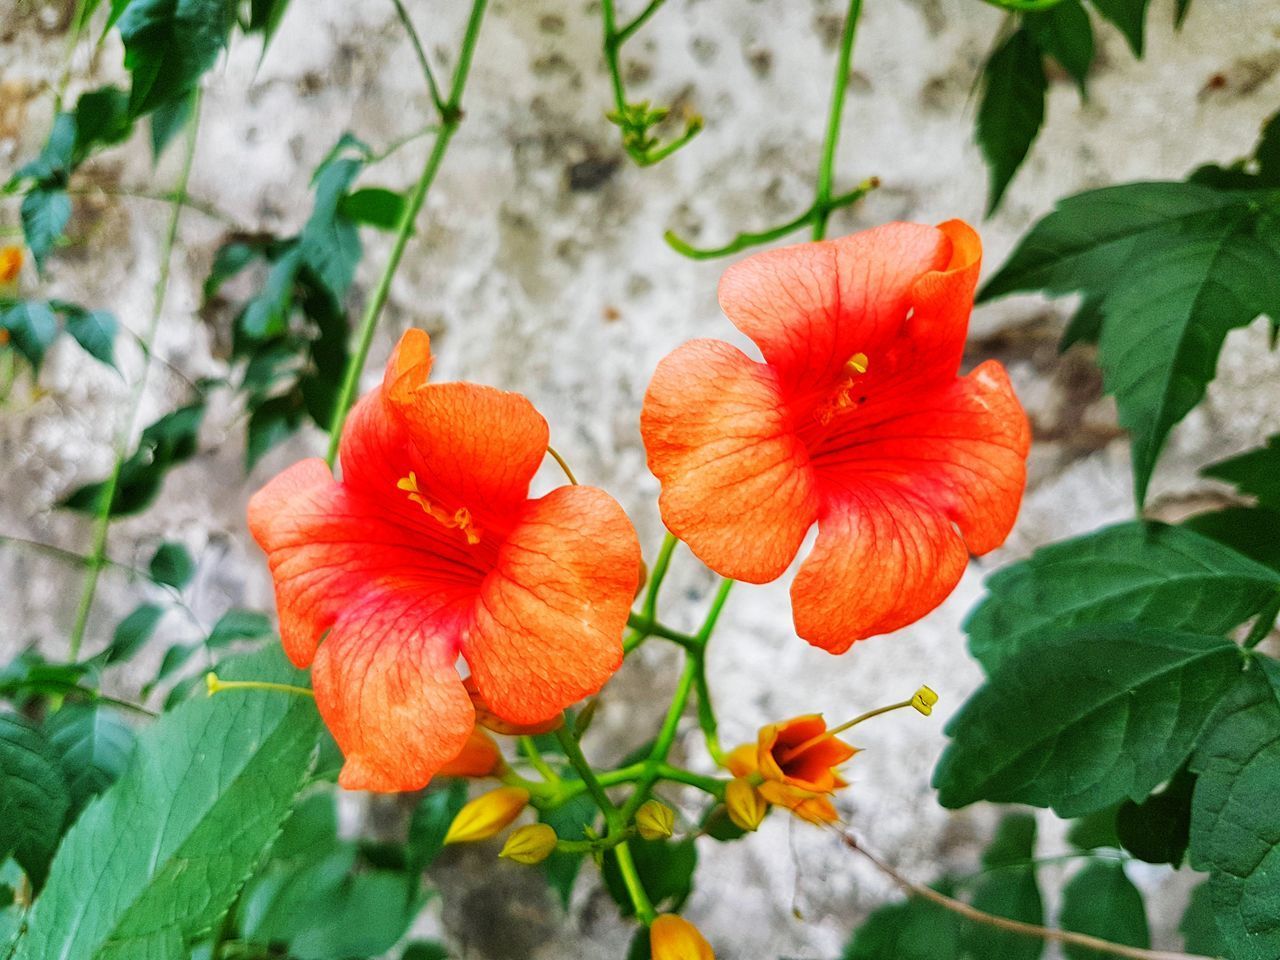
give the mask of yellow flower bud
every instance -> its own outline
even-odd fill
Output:
[[[507,840],[498,856],[523,864],[532,865],[545,860],[555,849],[558,838],[553,828],[546,824],[539,823],[522,826],[516,829]]]
[[[657,800],[650,799],[641,805],[635,814],[635,822],[638,833],[644,840],[655,840],[668,838],[672,836],[675,820],[674,811]]]
[[[528,790],[516,787],[502,787],[474,799],[463,806],[452,822],[444,840],[444,844],[481,841],[495,836],[513,822],[529,802]]]
[[[672,914],[663,914],[655,919],[650,928],[651,960],[715,960],[714,953],[710,945],[694,925],[680,917]]]
[[[743,830],[754,831],[758,828],[768,811],[768,803],[747,777],[737,777],[726,786],[725,798],[727,811],[732,822]]]
[[[22,247],[9,245],[0,248],[0,285],[7,285],[15,281],[20,274],[24,258]]]
[[[921,686],[914,695],[911,701],[911,706],[923,715],[928,716],[931,714],[933,706],[937,703],[939,698],[937,693],[927,686]]]

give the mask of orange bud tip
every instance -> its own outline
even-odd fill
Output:
[[[709,943],[692,923],[674,914],[664,914],[657,917],[650,926],[651,960],[715,960],[714,953]]]
[[[529,792],[521,787],[501,787],[474,799],[463,806],[450,825],[444,840],[445,845],[486,840],[495,836],[512,823],[528,804]]]
[[[555,849],[558,838],[553,828],[546,824],[540,823],[522,826],[515,830],[507,840],[499,854],[503,858],[527,865],[534,865],[546,859]]]

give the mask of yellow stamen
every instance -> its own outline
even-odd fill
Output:
[[[850,374],[857,375],[866,374],[869,362],[866,354],[860,352],[855,354],[845,363],[845,368]]]
[[[274,682],[262,681],[223,681],[213,672],[208,672],[205,678],[208,697],[211,697],[218,693],[229,690],[259,690],[284,693],[300,696],[314,697],[314,692],[307,688],[299,686]]]
[[[415,472],[411,471],[408,475],[397,481],[397,489],[406,492],[410,501],[419,505],[427,515],[447,528],[462,530],[469,545],[474,545],[480,542],[480,532],[475,528],[469,510],[464,507],[458,509],[451,515],[441,508],[433,504],[421,494]]]
[[[779,764],[785,764],[809,749],[869,719],[895,710],[912,707],[924,715],[930,715],[932,707],[938,700],[938,695],[929,687],[923,686],[909,699],[871,710],[826,731],[786,751],[779,759]]]

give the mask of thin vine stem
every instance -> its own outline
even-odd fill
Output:
[[[852,63],[852,56],[863,0],[851,0],[844,24],[832,93],[821,161],[819,167],[812,236],[815,241],[825,238],[827,223],[831,210],[829,205],[834,177],[834,168],[848,81]]]
[[[978,909],[929,887],[912,882],[882,859],[866,849],[847,831],[837,831],[845,846],[865,858],[908,895],[920,899],[925,899],[966,919],[1023,936],[1073,945],[1132,960],[1212,960],[1200,955],[1147,949],[1115,943],[1091,935],[1041,926],[998,916]]]
[[[449,97],[441,108],[441,126],[422,172],[401,214],[391,252],[364,313],[358,330],[356,350],[347,365],[329,426],[329,443],[326,459],[331,468],[336,461],[343,427],[354,400],[378,323],[389,295],[391,284],[405,252],[415,223],[451,140],[462,120],[461,100],[470,68],[487,0],[474,0],[452,80]]]
[[[408,12],[401,0],[392,0],[398,17],[404,27],[413,48],[428,87],[430,96],[438,112],[442,115],[446,113],[446,105],[443,99],[424,47]]]
[[[173,194],[172,211],[167,231],[161,248],[159,273],[154,291],[152,314],[143,339],[147,345],[142,370],[131,392],[128,412],[116,437],[114,465],[101,494],[87,570],[69,641],[71,659],[76,660],[80,653],[101,570],[106,564],[106,552],[113,507],[135,422],[139,412],[152,362],[151,344],[154,340],[167,296],[172,258],[195,157],[201,107],[201,92],[197,89],[194,99],[192,117],[187,134],[186,147],[178,182]]]
[[[160,192],[136,188],[112,186],[93,185],[67,187],[66,193],[73,196],[88,196],[99,195],[147,200],[171,204],[179,204],[185,208],[221,223],[229,228],[243,232],[245,228],[233,217],[210,202],[194,198],[176,191]]]

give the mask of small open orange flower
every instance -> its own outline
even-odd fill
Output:
[[[1024,487],[1030,436],[1027,418],[1000,363],[990,361],[957,378],[981,259],[980,240],[966,223],[951,221],[935,227],[897,222],[833,241],[802,244],[757,254],[728,268],[719,285],[720,304],[729,319],[761,349],[763,364],[721,340],[695,340],[677,349],[659,364],[646,395],[641,425],[650,468],[662,484],[660,506],[665,524],[706,563],[723,576],[761,584],[777,578],[790,566],[813,523],[819,524],[817,542],[790,589],[797,634],[832,653],[844,652],[854,641],[903,627],[935,608],[955,587],[971,554],[983,554],[1002,544],[1013,525]]]
[[[14,245],[0,247],[0,285],[6,285],[15,281],[20,274],[24,259],[22,248]]]
[[[587,486],[561,487],[538,499],[529,499],[529,485],[547,450],[548,425],[524,396],[470,383],[427,383],[432,358],[427,334],[412,329],[400,340],[381,384],[354,407],[342,440],[340,482],[318,457],[297,463],[269,482],[249,503],[249,528],[267,554],[275,584],[284,651],[299,668],[310,665],[318,709],[346,757],[338,783],[350,789],[396,791],[420,788],[463,750],[475,726],[475,709],[454,664],[465,657],[477,694],[494,714],[515,725],[544,724],[571,703],[598,691],[622,662],[621,638],[638,576],[640,553],[634,529],[619,505],[603,491]]]
[[[749,777],[760,780],[758,789],[761,796],[770,803],[790,809],[798,816],[815,823],[835,822],[840,819],[828,796],[847,785],[835,769],[850,759],[858,750],[836,737],[827,735],[827,726],[821,715],[805,715],[760,728],[757,744],[738,747],[726,758],[726,764],[735,777]]]

